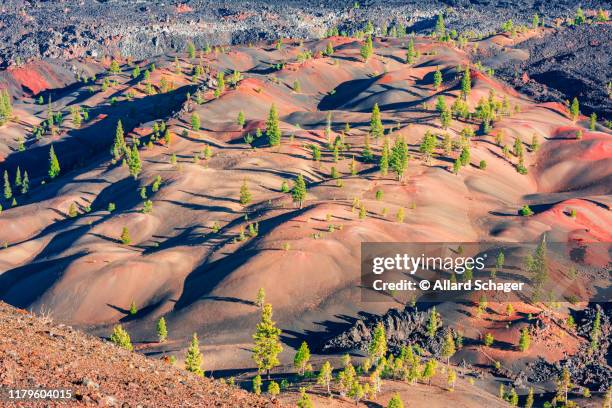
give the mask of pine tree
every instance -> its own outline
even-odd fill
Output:
[[[571,119],[575,121],[577,120],[580,114],[580,108],[579,103],[577,98],[575,97],[572,102],[570,108]]]
[[[371,359],[377,364],[383,356],[384,357],[387,351],[387,341],[384,326],[379,322],[374,330],[373,337],[369,345],[368,350],[368,354]]]
[[[12,110],[11,97],[7,90],[0,90],[0,126],[4,125],[7,122],[11,119],[12,114]]]
[[[165,318],[162,316],[158,321],[157,323],[156,330],[158,336],[158,340],[161,344],[167,340],[167,335],[168,335]]]
[[[130,305],[129,312],[130,315],[136,315],[138,311],[136,304],[133,300]]]
[[[278,383],[274,381],[272,381],[268,384],[268,388],[267,391],[270,395],[275,396],[279,394],[280,394],[280,388]]]
[[[533,16],[532,21],[532,28],[537,28],[539,26],[540,20],[539,16],[536,12]]]
[[[465,69],[461,82],[461,96],[462,96],[465,101],[469,95],[471,91],[471,82],[470,69],[468,65]]]
[[[391,154],[389,162],[390,166],[393,171],[397,176],[398,181],[402,180],[404,173],[407,168],[409,156],[408,155],[408,147],[406,143],[402,137],[398,137],[396,140],[394,145],[391,150]]]
[[[609,18],[607,13],[601,8],[599,8],[596,15],[595,21],[598,22],[604,22],[608,21]]]
[[[217,74],[217,89],[219,95],[225,91],[225,78],[224,73],[225,72],[221,71]]]
[[[456,351],[455,342],[452,335],[450,331],[449,331],[446,336],[442,348],[441,352],[441,356],[447,359],[447,365],[449,364],[450,358],[454,355]]]
[[[383,146],[381,157],[379,162],[379,166],[381,174],[385,177],[388,173],[389,165],[389,160],[390,152],[389,141],[386,137]]]
[[[452,391],[454,390],[455,383],[457,378],[457,375],[454,369],[448,368],[447,382],[449,386],[449,390]]]
[[[404,408],[404,406],[399,394],[400,393],[396,393],[391,399],[388,404],[387,407],[388,408]]]
[[[262,311],[261,321],[257,326],[256,331],[253,337],[255,344],[253,350],[253,359],[257,366],[260,373],[266,371],[269,379],[270,370],[280,364],[278,355],[283,349],[279,339],[281,332],[272,319],[272,306],[269,304],[265,304]]]
[[[265,303],[265,292],[263,288],[259,288],[258,292],[256,297],[255,304],[257,307],[263,308],[263,307]]]
[[[70,218],[75,218],[78,214],[77,208],[75,202],[71,203],[69,209],[68,214]]]
[[[22,179],[20,167],[18,165],[16,172],[14,185],[18,187],[22,185]]]
[[[378,138],[383,136],[384,131],[381,119],[379,107],[377,103],[375,103],[371,114],[370,125],[370,135],[375,138]]]
[[[453,173],[457,175],[458,174],[461,167],[461,162],[459,158],[458,158],[454,161],[453,166]]]
[[[21,194],[25,194],[28,192],[29,188],[29,179],[27,171],[25,171],[21,185]]]
[[[136,179],[141,171],[142,166],[137,146],[134,144],[130,153],[128,160],[128,167],[131,175]]]
[[[317,380],[317,384],[327,387],[327,391],[331,396],[330,385],[333,378],[333,369],[329,361],[325,361],[318,375]]]
[[[314,406],[309,396],[306,392],[306,388],[304,387],[300,387],[300,398],[297,402],[297,407],[300,408],[314,408]]]
[[[191,42],[190,41],[187,45],[187,50],[188,56],[190,59],[194,59],[196,56],[196,50],[194,44]]]
[[[192,372],[201,377],[204,375],[203,371],[201,367],[203,361],[203,357],[200,351],[198,338],[196,333],[194,333],[189,347],[186,354],[185,359],[185,370]]]
[[[372,152],[370,148],[369,139],[369,134],[366,134],[365,137],[364,144],[364,148],[361,156],[363,161],[367,162],[371,162],[372,161],[374,157]]]
[[[437,20],[434,32],[439,39],[443,39],[446,35],[446,29],[444,19],[441,13],[439,14],[438,15]]]
[[[11,184],[9,179],[9,175],[7,170],[5,170],[4,173],[4,198],[8,200],[8,199],[12,198],[12,191]]]
[[[437,145],[437,140],[435,135],[428,131],[427,130],[419,147],[419,151],[424,154],[425,162],[429,163],[431,159],[433,153]]]
[[[116,60],[112,60],[110,67],[110,69],[109,69],[111,73],[115,74],[120,72],[120,67],[117,61]]]
[[[459,160],[462,166],[466,166],[469,165],[470,161],[470,152],[469,145],[465,144],[463,147],[459,157]]]
[[[524,408],[532,408],[534,403],[534,388],[530,386],[529,390],[525,403]]]
[[[199,131],[201,126],[201,123],[200,118],[198,114],[194,112],[191,116],[191,127],[193,131]]]
[[[259,374],[255,376],[252,381],[252,385],[253,393],[260,396],[261,392],[262,380],[260,375]]]
[[[116,345],[132,352],[133,348],[129,334],[123,329],[121,325],[117,325],[113,327],[113,332],[110,337],[110,341]]]
[[[518,406],[519,398],[517,393],[515,389],[513,387],[512,390],[511,389],[509,397],[508,399],[511,406]]]
[[[334,50],[333,46],[331,42],[328,42],[324,53],[327,56],[332,56],[334,52]]]
[[[237,122],[238,124],[241,128],[244,127],[245,123],[245,117],[243,112],[242,110],[238,113]]]
[[[275,104],[272,104],[269,113],[268,119],[266,122],[266,134],[268,138],[268,141],[271,146],[276,146],[280,145],[281,136],[281,132],[279,126],[279,119],[277,111]]]
[[[400,207],[396,215],[396,221],[399,223],[403,223],[405,218],[405,211],[403,207]]]
[[[121,243],[125,245],[129,245],[131,243],[131,239],[129,233],[129,231],[127,227],[123,227],[122,232],[120,238]]]
[[[367,62],[370,57],[372,56],[373,52],[373,45],[371,36],[369,35],[366,39],[365,43],[364,44],[360,49],[360,54],[361,56],[364,60],[364,62]]]
[[[435,89],[438,90],[440,87],[442,83],[442,75],[440,69],[438,68],[435,72],[434,74],[433,83]]]
[[[252,195],[249,190],[246,179],[244,179],[240,189],[240,196],[239,201],[242,206],[246,206],[250,203],[252,199]]]
[[[427,331],[428,337],[433,338],[438,330],[438,326],[440,325],[439,320],[438,314],[435,306],[431,309],[427,325]]]
[[[409,64],[413,64],[415,61],[417,54],[415,50],[414,43],[412,37],[409,41],[406,56],[406,63]]]
[[[576,13],[574,20],[574,24],[576,25],[580,25],[585,23],[586,21],[586,17],[585,17],[583,9],[580,7],[577,8]]]
[[[302,175],[300,173],[297,177],[292,190],[292,195],[293,201],[299,204],[300,209],[301,209],[305,200],[307,193],[307,189],[305,181]]]
[[[60,172],[60,167],[58,159],[55,153],[53,145],[51,145],[49,152],[49,168],[48,173],[51,179],[52,179],[58,176]]]
[[[310,359],[310,351],[307,344],[304,340],[300,347],[297,351],[294,357],[294,367],[298,370],[298,374],[303,376],[306,368]]]
[[[522,353],[528,350],[530,346],[531,339],[527,328],[526,327],[521,330],[520,334],[519,345],[519,349]]]
[[[143,214],[151,214],[153,211],[153,201],[149,200],[145,200],[142,204],[142,210],[141,210]]]
[[[428,384],[431,385],[431,379],[435,376],[436,372],[436,360],[432,359],[429,359],[425,365],[423,372],[421,376],[424,380],[428,380]]]
[[[118,160],[127,150],[124,137],[124,132],[121,120],[117,122],[115,138],[111,152],[115,160]]]
[[[597,115],[594,111],[590,116],[589,121],[589,130],[591,131],[595,131],[597,119]]]

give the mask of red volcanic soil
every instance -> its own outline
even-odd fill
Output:
[[[17,206],[3,200],[0,218],[0,298],[24,308],[49,309],[55,318],[106,337],[116,322],[122,322],[140,349],[147,352],[169,352],[181,357],[192,332],[200,333],[208,370],[252,368],[249,345],[261,311],[253,302],[259,288],[265,288],[266,300],[274,306],[274,319],[286,334],[283,362],[293,359],[293,346],[304,332],[323,339],[327,328],[342,324],[363,312],[382,313],[399,304],[390,296],[383,303],[360,301],[360,246],[362,242],[537,242],[544,235],[559,242],[576,238],[591,242],[610,242],[612,227],[609,197],[612,191],[612,162],[609,133],[584,131],[583,139],[575,141],[575,131],[585,123],[572,123],[563,106],[535,103],[494,78],[472,69],[472,91],[467,101],[471,110],[493,90],[495,101],[510,100],[511,112],[497,114],[490,135],[481,133],[477,119],[455,119],[443,130],[434,105],[440,95],[451,105],[460,93],[460,68],[469,62],[470,53],[421,37],[416,41],[423,54],[414,66],[403,63],[405,44],[399,39],[375,43],[375,55],[366,63],[359,56],[360,41],[334,38],[335,55],[297,63],[298,52],[323,49],[328,41],[285,42],[283,47],[238,47],[211,53],[204,58],[211,72],[202,79],[193,79],[193,61],[181,54],[178,74],[171,58],[159,58],[150,79],[158,92],[149,96],[130,76],[132,67],[124,66],[107,91],[101,92],[101,78],[94,84],[77,84],[67,90],[52,82],[67,75],[57,67],[51,67],[58,75],[20,73],[17,77],[36,89],[55,88],[54,109],[66,113],[60,133],[35,140],[30,127],[46,119],[46,108],[16,100],[15,108],[29,115],[29,123],[11,123],[0,134],[7,145],[16,146],[19,135],[28,141],[24,152],[11,149],[2,163],[13,179],[18,165],[30,174],[31,191],[16,195]],[[371,111],[378,103],[386,135],[392,143],[401,136],[408,144],[410,159],[401,182],[393,172],[383,176],[377,165],[385,141],[368,137]],[[113,161],[110,153],[117,121],[122,119],[129,146],[139,135],[141,171],[135,179],[123,159]],[[449,323],[474,328],[466,337],[476,341],[481,330],[495,330],[500,338],[516,343],[517,330],[492,314],[483,322],[468,311]],[[248,145],[242,137],[264,127],[271,104],[277,106],[282,136],[280,146],[270,147],[265,134]],[[214,99],[215,72],[240,70],[244,78]],[[562,357],[557,346],[562,332],[534,342],[534,350],[555,361]],[[300,173],[309,185],[302,209],[281,188],[291,187]],[[170,145],[149,139],[153,121],[165,121],[173,136]],[[90,118],[77,130],[67,112],[76,105],[90,106]],[[154,344],[154,324],[163,315],[170,327],[168,344]],[[48,157],[51,140],[63,169],[59,177],[49,180]],[[497,349],[498,359],[522,365],[536,356]],[[438,143],[431,158],[426,158],[419,147],[426,132],[434,133]],[[454,399],[469,407],[476,393],[463,382]],[[470,161],[455,174],[451,169],[463,146],[469,146]],[[528,174],[519,174],[512,146],[520,141]],[[445,73],[442,89],[433,88],[433,71],[438,67]],[[517,210],[528,203],[536,211],[533,217],[520,217]],[[244,182],[249,187],[250,201],[242,206],[239,193]],[[328,144],[338,137],[344,146],[335,158]],[[424,402],[428,393],[419,385],[409,396]],[[376,159],[371,163],[361,159],[367,141]],[[175,88],[160,94],[161,77],[175,84]],[[196,113],[202,122],[199,130],[192,130],[191,117]],[[323,152],[318,163],[312,159],[313,143]],[[129,230],[131,243],[120,243],[123,227]],[[461,138],[466,128],[476,129],[475,137]],[[194,102],[198,86],[205,98],[202,104]],[[236,122],[240,111],[247,119],[244,129]],[[497,406],[485,394],[481,406]],[[479,349],[470,349],[475,360],[483,358]],[[132,301],[138,306],[136,316],[128,313]],[[273,67],[284,61],[291,64],[280,71]],[[146,199],[152,202],[153,211],[144,212]],[[575,219],[565,214],[571,208],[578,210]],[[295,80],[302,84],[300,93],[293,90]],[[159,176],[162,182],[154,192],[153,184]],[[578,340],[573,339],[567,349],[574,350]],[[333,167],[339,173],[336,181],[331,176]],[[535,137],[540,149],[530,149]],[[588,275],[579,282],[588,287]],[[70,217],[71,205],[79,214]]]
[[[72,398],[65,400],[31,402],[26,406],[124,406],[243,407],[273,407],[281,404],[175,368],[169,361],[149,359],[77,331],[68,326],[55,324],[48,316],[38,317],[0,302],[0,328],[3,334],[0,344],[0,384],[4,389],[45,388],[71,390]]]
[[[44,90],[48,89],[49,85],[46,80],[36,69],[30,68],[12,68],[8,71],[18,83],[23,87],[29,89],[34,95]]]

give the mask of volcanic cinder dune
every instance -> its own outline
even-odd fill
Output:
[[[392,297],[382,302],[361,302],[359,285],[361,242],[536,242],[545,234],[551,242],[609,243],[612,239],[612,143],[610,131],[600,124],[588,131],[588,116],[572,120],[568,107],[559,103],[537,103],[500,81],[469,59],[479,40],[460,48],[425,37],[413,39],[419,56],[414,64],[405,64],[407,39],[375,38],[373,56],[366,61],[359,55],[363,40],[332,36],[324,40],[300,41],[286,38],[278,48],[272,44],[225,47],[190,58],[184,53],[143,61],[120,60],[120,73],[108,73],[110,59],[56,62],[42,61],[0,72],[0,85],[6,85],[14,98],[14,120],[0,128],[1,164],[13,180],[17,168],[29,174],[30,190],[2,203],[0,230],[0,299],[17,307],[50,313],[55,319],[104,337],[120,321],[140,352],[182,355],[188,338],[196,331],[202,340],[206,371],[243,370],[254,367],[250,357],[251,335],[261,313],[254,301],[258,288],[264,288],[285,343],[281,360],[288,364],[301,341],[321,342],[336,328],[364,313],[382,313],[404,305]],[[536,339],[528,354],[501,349],[484,358],[475,346],[465,348],[457,359],[485,365],[495,361],[523,365],[541,356],[552,363],[577,350],[583,339],[568,331],[556,330],[546,338]],[[476,340],[489,330],[501,341],[516,344],[522,319],[509,330],[502,305],[489,311],[489,319],[478,319],[469,305],[441,305],[446,323],[464,329],[464,337]],[[471,74],[471,91],[465,100],[471,112],[487,97],[510,108],[497,116],[488,135],[481,132],[479,119],[453,119],[447,129],[442,128],[435,104],[440,96],[449,108],[460,95],[465,66]],[[410,151],[409,165],[401,181],[392,173],[381,175],[377,163],[385,140],[405,139]],[[139,142],[142,172],[134,179],[125,163],[113,161],[110,152],[119,119],[125,128],[128,145]],[[505,406],[503,401],[486,394],[474,395],[466,379],[461,380],[452,403],[457,406]],[[272,104],[278,111],[282,136],[280,146],[270,147],[263,131]],[[53,136],[47,133],[37,140],[32,131],[46,118],[48,108],[66,117]],[[284,182],[290,186],[301,173],[309,187],[302,208],[280,189]],[[453,174],[462,132],[471,128],[469,164]],[[446,406],[445,397],[430,405],[428,386],[420,385],[410,391],[416,406]],[[367,139],[373,107],[379,106],[386,136]],[[427,160],[418,147],[428,131],[439,140],[432,159]],[[154,323],[163,315],[168,322],[169,342],[157,344]],[[59,178],[48,178],[48,154],[52,145],[62,167]],[[89,117],[79,128],[71,122],[70,108],[87,107]],[[511,151],[517,139],[525,151],[526,174],[517,173],[518,158]],[[150,138],[159,121],[167,123],[171,141]],[[131,77],[133,67],[148,68],[153,62],[155,69],[145,81]],[[503,35],[479,41],[497,41],[511,49],[519,39]],[[245,207],[240,202],[240,188],[245,183],[253,197]],[[336,159],[328,145],[338,137],[345,146]],[[226,88],[216,96],[217,73],[225,72]],[[374,162],[361,158],[366,142],[375,155]],[[433,85],[434,72],[439,69],[444,80],[437,90]],[[530,218],[518,215],[524,204],[535,210]],[[522,314],[538,313],[532,306],[515,305]],[[320,146],[321,160],[312,160],[311,145]],[[132,242],[121,244],[122,228],[127,228]],[[192,128],[192,114],[202,119],[199,131]],[[454,144],[448,153],[442,145],[446,134]],[[321,54],[329,42],[335,48],[332,56]],[[204,66],[203,76],[194,79],[193,68]],[[482,381],[482,387],[495,394],[493,382]],[[145,199],[152,201],[152,212],[142,212]],[[150,188],[156,177],[162,177],[158,192]],[[258,225],[257,236],[249,236],[249,225]],[[152,96],[145,93],[147,81],[155,88]],[[236,120],[241,111],[246,119],[243,127]],[[406,213],[402,221],[395,219],[400,208]],[[139,311],[129,314],[132,301]],[[307,50],[313,58],[299,58]],[[74,203],[78,216],[69,214]],[[332,166],[340,175],[331,178]],[[395,385],[384,394],[389,399]],[[105,77],[111,82],[101,89]]]

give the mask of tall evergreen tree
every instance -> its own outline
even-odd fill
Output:
[[[18,165],[16,172],[15,179],[15,183],[14,181],[15,186],[21,186],[22,182],[22,179],[20,167]]]
[[[131,175],[136,179],[141,171],[142,165],[140,158],[138,149],[135,143],[132,147],[128,161],[128,167]]]
[[[579,103],[577,98],[575,97],[572,102],[570,108],[570,112],[572,120],[575,121],[577,120],[580,114],[580,108]]]
[[[390,153],[389,141],[386,137],[385,140],[383,144],[382,154],[380,159],[379,164],[380,171],[383,176],[386,176],[388,172],[389,167]]]
[[[12,198],[13,192],[12,194],[12,189],[9,177],[8,171],[6,169],[4,172],[4,198],[8,200],[8,199]]]
[[[191,127],[193,131],[199,131],[201,127],[201,123],[199,115],[195,112],[191,114]]]
[[[371,56],[372,56],[373,52],[373,45],[371,35],[368,35],[363,45],[360,49],[360,54],[364,60],[366,63]]]
[[[467,100],[467,98],[471,92],[471,79],[470,70],[469,66],[466,66],[461,82],[461,95],[464,100]]]
[[[157,323],[156,330],[158,337],[158,341],[161,343],[165,342],[167,338],[168,333],[167,330],[165,318],[162,316],[158,321]]]
[[[280,145],[281,137],[281,132],[279,126],[279,119],[277,111],[275,104],[272,104],[269,113],[268,119],[266,122],[266,134],[268,138],[268,141],[271,146],[276,146]]]
[[[294,365],[297,370],[299,375],[304,375],[305,371],[310,359],[310,351],[307,344],[304,340],[300,347],[297,351],[294,357]]]
[[[329,361],[325,361],[318,375],[317,380],[317,384],[321,385],[326,387],[328,394],[331,394],[330,387],[331,382],[333,378],[333,369]]]
[[[24,174],[21,185],[21,194],[26,194],[29,190],[29,177],[27,171],[24,171]]]
[[[370,126],[370,133],[372,137],[377,138],[382,137],[384,131],[381,119],[379,107],[376,102],[371,113]]]
[[[427,326],[427,333],[430,338],[434,337],[438,329],[439,323],[440,325],[438,314],[436,310],[436,309],[435,305],[431,310],[429,316],[429,318]]]
[[[196,56],[196,50],[194,44],[191,42],[190,41],[187,45],[187,50],[188,56],[190,59],[194,59]]]
[[[245,123],[245,117],[243,112],[242,110],[238,113],[237,122],[238,124],[241,128],[244,127]]]
[[[256,298],[255,303],[255,305],[261,308],[263,308],[263,307],[265,303],[265,292],[263,288],[259,288]]]
[[[278,354],[283,350],[280,339],[281,330],[276,327],[276,323],[272,319],[272,306],[269,304],[265,304],[262,313],[261,320],[256,327],[256,331],[253,337],[255,344],[253,350],[253,359],[257,366],[260,373],[266,371],[269,379],[270,370],[280,364]]]
[[[442,83],[442,75],[440,69],[438,68],[434,73],[433,82],[434,88],[438,91]]]
[[[201,377],[204,375],[203,371],[201,367],[203,361],[203,357],[200,351],[198,338],[196,333],[194,333],[189,347],[186,354],[185,359],[185,370],[192,372]]]
[[[48,173],[51,179],[55,178],[59,175],[61,170],[60,167],[58,159],[55,153],[53,145],[51,145],[49,152],[49,168]]]
[[[398,181],[402,180],[404,173],[407,167],[409,158],[408,153],[408,147],[406,143],[402,137],[398,137],[396,140],[394,145],[391,150],[390,162],[390,166],[394,173],[397,175]]]
[[[444,19],[442,13],[438,14],[435,28],[434,32],[438,38],[443,39],[446,35],[446,29]]]
[[[534,388],[532,387],[530,387],[528,393],[524,407],[525,408],[532,408],[534,403]]]
[[[407,50],[406,55],[406,63],[408,64],[412,64],[415,62],[417,54],[415,50],[414,42],[412,38],[409,41]]]
[[[384,357],[387,351],[387,341],[384,326],[379,322],[374,330],[373,337],[369,345],[368,350],[368,354],[372,361],[378,364],[379,360]]]
[[[441,352],[441,356],[447,359],[447,366],[449,363],[450,358],[454,355],[456,351],[455,342],[452,335],[450,331],[449,330],[445,338]]]
[[[240,196],[239,200],[241,205],[245,206],[249,204],[250,203],[252,199],[252,195],[248,187],[246,179],[244,179],[240,189]]]
[[[300,173],[297,177],[292,190],[292,197],[294,202],[299,203],[300,210],[302,207],[307,194],[307,189],[305,181],[302,175]]]
[[[523,352],[527,351],[529,348],[531,340],[530,337],[528,329],[526,327],[521,330],[520,334],[519,345],[519,350]]]
[[[127,149],[124,137],[124,130],[120,119],[117,123],[115,137],[111,152],[115,160],[118,160],[127,150]]]

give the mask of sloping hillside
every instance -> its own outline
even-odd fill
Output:
[[[34,316],[20,309],[16,309],[4,303],[0,304],[0,388],[55,388],[72,390],[74,397],[68,405],[73,406],[88,405],[122,407],[130,406],[149,407],[265,407],[281,405],[209,379],[203,379],[174,367],[168,362],[149,359],[139,354],[130,352],[61,324],[55,324],[48,318]],[[40,402],[40,406],[49,406],[47,402]],[[26,406],[37,405],[29,402]],[[57,406],[67,406],[63,402]]]

